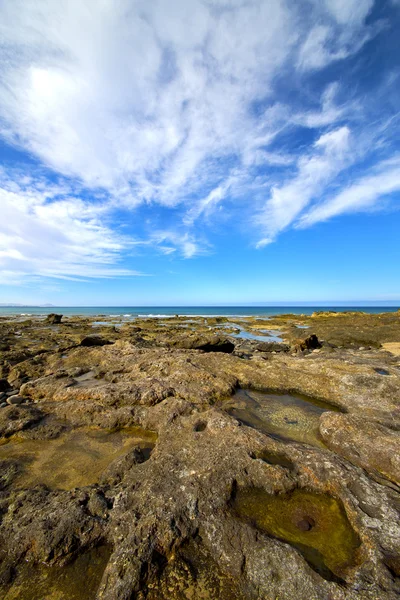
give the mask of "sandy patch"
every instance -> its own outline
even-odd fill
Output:
[[[387,351],[388,351],[394,355],[399,356],[400,356],[400,342],[388,342],[382,344],[382,348]]]

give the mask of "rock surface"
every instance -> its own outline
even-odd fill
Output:
[[[48,597],[53,569],[73,569],[98,551],[102,557],[93,576],[98,592],[85,590],[85,578],[92,577],[81,566],[82,598],[102,600],[265,599],[293,600],[390,600],[399,597],[400,531],[399,431],[400,427],[400,362],[394,354],[381,349],[381,345],[400,342],[400,314],[375,315],[326,313],[310,317],[287,315],[269,319],[243,319],[240,326],[251,333],[276,328],[284,339],[274,351],[268,342],[228,337],[238,328],[233,320],[204,318],[138,319],[134,322],[102,322],[98,319],[64,318],[62,328],[47,327],[41,320],[20,321],[11,319],[0,321],[0,335],[5,349],[0,352],[0,392],[17,391],[25,403],[0,409],[0,596],[8,599],[42,597],[29,569],[48,569]],[[319,417],[320,443],[315,446],[267,435],[227,414],[228,401],[238,387],[298,394],[327,403],[341,411],[325,410]],[[116,432],[137,436],[137,426],[154,432],[152,445],[130,447],[114,458],[91,485],[45,487],[40,475],[53,469],[55,446],[65,462],[66,439],[80,440],[85,427],[91,434],[94,448],[112,450]],[[91,449],[82,441],[79,481],[85,473],[84,456]],[[82,344],[82,340],[95,338],[106,344]],[[69,594],[57,579],[57,593]],[[300,327],[309,327],[314,335],[302,332]]]
[[[51,324],[60,324],[62,320],[63,315],[52,313],[46,317],[46,323]]]

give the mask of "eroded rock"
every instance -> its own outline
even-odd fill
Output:
[[[99,548],[108,548],[95,571],[90,595],[100,600],[171,600],[215,598],[248,600],[275,599],[392,600],[400,594],[397,575],[400,549],[398,462],[400,369],[395,356],[378,349],[380,343],[395,342],[400,315],[358,315],[303,317],[288,315],[269,320],[241,320],[254,331],[276,327],[291,348],[301,325],[312,326],[317,337],[326,340],[320,353],[310,352],[310,347],[292,356],[288,352],[260,351],[257,340],[234,343],[243,352],[215,351],[235,324],[226,320],[172,318],[170,322],[144,318],[135,323],[139,336],[130,325],[100,331],[112,344],[77,347],[82,339],[93,336],[91,319],[68,318],[61,328],[45,327],[40,320],[14,324],[0,322],[8,347],[0,356],[2,371],[20,392],[30,403],[0,409],[0,452],[4,448],[0,479],[0,596],[12,599],[24,596],[30,588],[39,597],[59,589],[69,564],[80,583],[88,576],[85,559]],[[238,386],[260,391],[273,390],[292,397],[305,394],[305,405],[270,402],[268,421],[278,427],[280,435],[268,428],[252,427],[225,410]],[[144,444],[125,445],[118,432],[137,426],[158,432]],[[239,510],[240,498],[256,491],[256,502],[251,510]],[[291,435],[296,428],[311,425],[312,438]],[[322,402],[308,419],[312,404]]]

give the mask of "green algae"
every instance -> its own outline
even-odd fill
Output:
[[[84,553],[71,563],[63,567],[57,566],[47,567],[43,565],[37,565],[30,563],[26,563],[17,569],[16,577],[13,583],[5,589],[0,589],[1,597],[6,600],[94,600],[103,574],[111,553],[111,548],[107,546],[102,546]]]
[[[316,399],[300,395],[253,391],[240,389],[229,400],[224,403],[225,410],[244,424],[257,429],[261,432],[279,439],[305,443],[319,447],[326,448],[319,434],[319,419],[321,414],[326,411],[339,411],[337,407]]]
[[[234,510],[239,517],[250,521],[260,530],[269,535],[294,546],[314,569],[328,580],[334,580],[342,577],[347,568],[356,564],[358,549],[360,545],[360,539],[348,520],[342,503],[333,497],[297,488],[292,493],[273,495],[260,488],[245,488],[237,491],[233,504]]]
[[[30,488],[37,484],[44,484],[50,489],[56,489],[67,490],[96,483],[109,464],[135,447],[139,447],[148,453],[154,446],[157,437],[155,433],[136,427],[132,427],[114,431],[86,428],[75,429],[62,434],[55,439],[41,440],[24,439],[13,436],[8,443],[0,447],[0,460],[17,461],[19,468],[19,472],[13,480],[12,486],[16,488]]]

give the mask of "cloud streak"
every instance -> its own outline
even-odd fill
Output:
[[[384,201],[385,197],[389,194],[400,191],[400,156],[390,161],[385,161],[373,169],[373,174],[361,178],[339,193],[321,204],[311,209],[309,212],[302,216],[297,226],[301,228],[309,227],[319,222],[328,220],[338,215],[357,212],[365,210],[369,210],[376,205],[377,201]]]

